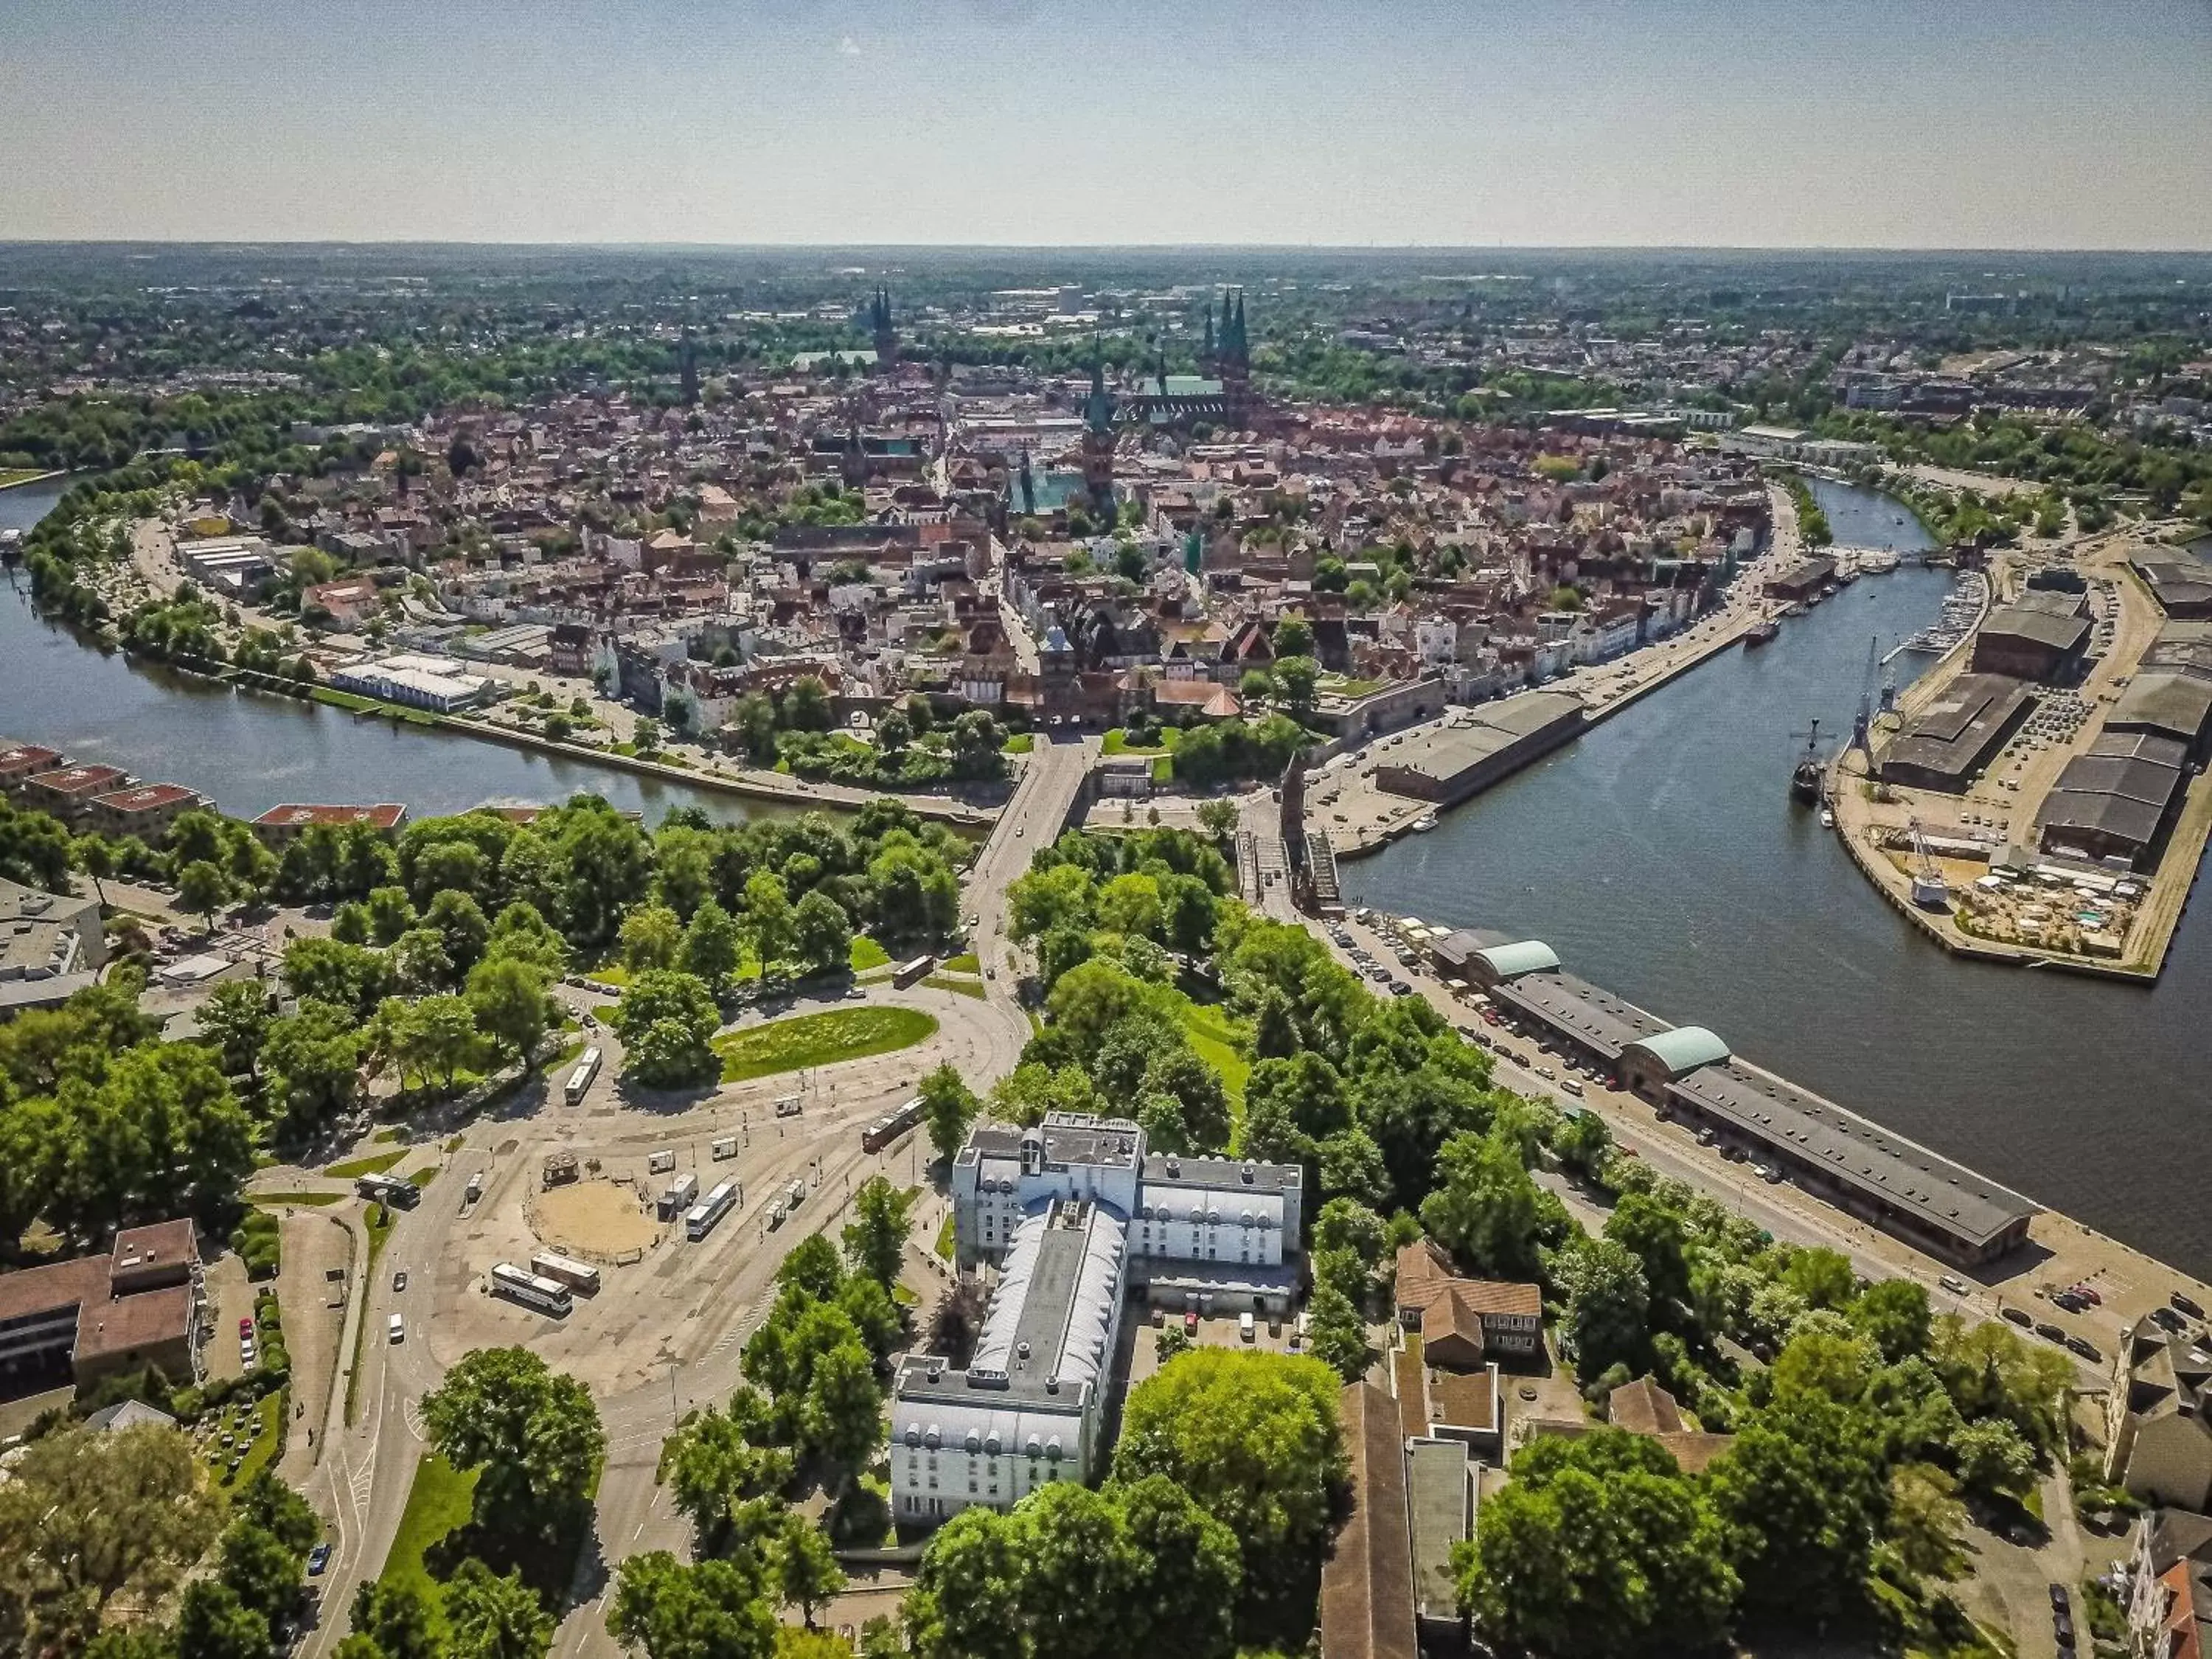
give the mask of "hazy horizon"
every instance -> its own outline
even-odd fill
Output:
[[[1205,247],[2175,252],[2212,249],[2212,4],[2151,0],[2119,10],[2077,0],[1966,0],[1937,9],[1900,0],[1560,0],[1540,16],[1477,0],[1380,0],[1356,8],[1300,0],[1128,0],[1110,17],[1055,0],[948,0],[927,9],[885,1],[548,0],[524,9],[465,0],[396,0],[370,13],[245,0],[14,1],[0,82],[12,156],[0,183],[0,238],[12,240],[780,247]]]

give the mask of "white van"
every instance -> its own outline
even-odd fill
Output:
[[[1249,1311],[1240,1315],[1238,1329],[1240,1340],[1245,1343],[1255,1342],[1256,1334],[1255,1316]]]
[[[404,1320],[402,1316],[396,1314],[390,1316],[388,1341],[394,1344],[403,1342],[404,1335]]]

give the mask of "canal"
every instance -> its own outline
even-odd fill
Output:
[[[30,607],[28,577],[18,569],[0,583],[0,736],[45,744],[78,759],[112,763],[146,780],[178,781],[202,792],[234,816],[252,817],[281,802],[402,801],[416,817],[459,811],[494,799],[552,804],[586,792],[656,822],[675,806],[698,806],[715,823],[789,814],[790,808],[447,733],[403,726],[318,704],[231,690],[89,647],[65,629],[42,622]],[[0,529],[29,527],[59,498],[58,483],[0,490]]]
[[[1861,580],[1784,627],[1771,647],[1725,653],[1583,735],[1577,743],[1444,817],[1438,829],[1342,867],[1347,902],[1449,925],[1488,927],[1550,942],[1570,969],[1677,1023],[1707,1024],[1744,1056],[1923,1141],[2040,1201],[2197,1273],[2212,1270],[2212,1230],[2204,1223],[2206,1009],[2212,1005],[2212,928],[2196,913],[2185,917],[2159,984],[2147,990],[2058,973],[1968,963],[1943,955],[1878,897],[1815,816],[1788,802],[1786,776],[1816,716],[1824,738],[1848,734],[1872,638],[1881,653],[1934,619],[1948,574],[1910,568]],[[1840,543],[1918,548],[1925,534],[1883,496],[1816,480],[1813,486]],[[1930,659],[1906,654],[1893,664],[1901,684]]]

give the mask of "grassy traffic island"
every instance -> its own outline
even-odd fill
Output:
[[[712,1045],[722,1061],[721,1081],[738,1082],[895,1052],[927,1040],[939,1030],[936,1017],[909,1008],[884,1006],[842,1009],[776,1020],[720,1036]]]

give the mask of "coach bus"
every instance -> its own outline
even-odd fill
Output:
[[[531,1257],[530,1271],[536,1275],[565,1285],[573,1291],[595,1295],[601,1287],[600,1272],[597,1267],[551,1251],[539,1251]]]
[[[734,1182],[725,1182],[714,1188],[702,1200],[685,1215],[687,1237],[694,1242],[704,1239],[734,1206],[738,1189]]]
[[[493,1293],[556,1318],[567,1316],[573,1308],[573,1294],[568,1285],[502,1262],[491,1268],[490,1282]]]
[[[876,1121],[862,1132],[863,1152],[873,1153],[881,1151],[921,1121],[925,1111],[925,1100],[918,1097],[908,1101],[896,1111]]]
[[[923,955],[900,964],[895,969],[891,981],[895,987],[902,988],[908,987],[924,979],[936,969],[937,960],[933,955]]]
[[[356,1182],[357,1194],[365,1199],[405,1209],[413,1208],[420,1198],[420,1188],[410,1182],[381,1175],[373,1174],[360,1176]]]
[[[564,1095],[567,1103],[572,1107],[580,1103],[598,1074],[603,1061],[603,1052],[594,1045],[585,1049],[566,1082]]]

